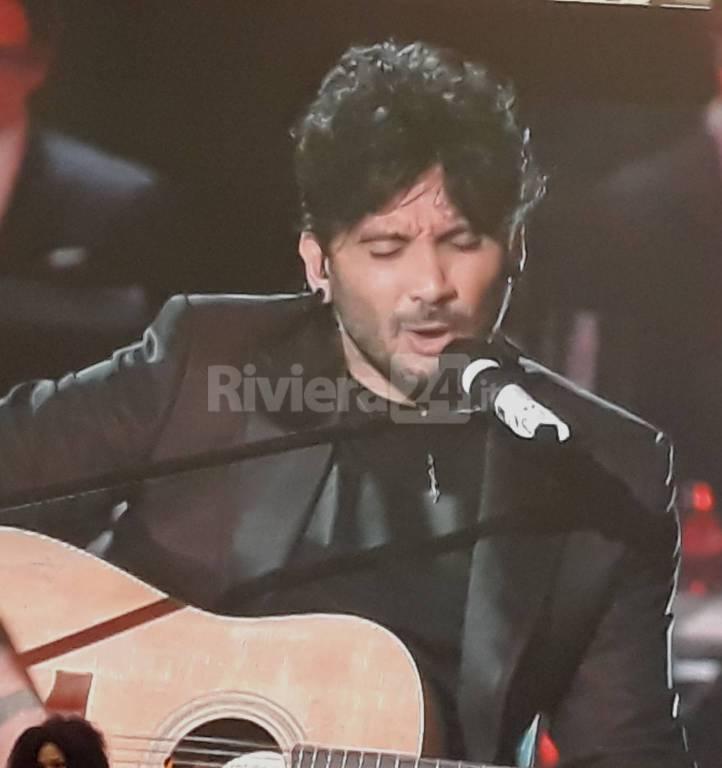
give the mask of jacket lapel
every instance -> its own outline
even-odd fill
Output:
[[[244,461],[238,484],[237,515],[232,534],[232,585],[237,586],[283,566],[306,523],[308,515],[330,467],[332,456],[332,443],[326,442],[321,444]],[[257,360],[257,376],[277,385],[281,382],[301,379],[303,384],[317,378],[336,382],[343,371],[343,359],[336,326],[327,307],[318,306],[312,314],[312,320],[301,334],[289,334],[283,341],[262,351]],[[332,426],[338,423],[340,415],[338,410],[318,412],[296,403],[290,396],[281,407],[267,407],[261,402],[248,419],[243,440],[248,444],[289,435],[295,432]],[[304,366],[300,378],[296,372],[300,363]]]
[[[469,757],[477,761],[497,760],[500,746],[502,718],[513,674],[529,641],[546,597],[549,593],[560,554],[563,537],[553,522],[556,512],[547,473],[537,444],[516,437],[493,421],[488,434],[478,520],[490,522],[493,533],[480,539],[473,552],[461,657],[459,699],[460,718]]]
[[[222,610],[234,589],[284,564],[305,523],[306,516],[323,481],[331,456],[330,443],[304,449],[283,451],[257,458],[247,458],[227,465],[145,484],[139,499],[134,504],[134,513],[121,519],[109,558],[184,601],[213,610]],[[234,365],[239,371],[252,364],[257,376],[275,387],[279,379],[291,375],[291,365],[302,360],[306,375],[335,375],[340,363],[335,355],[334,326],[326,322],[326,317],[310,298],[294,303],[295,313],[269,313],[278,323],[272,328],[252,316],[247,322],[257,346],[245,343],[234,358],[223,345],[203,349],[189,366],[167,427],[153,455],[155,460],[205,453],[212,449],[249,446],[304,430],[327,426],[337,418],[337,413],[292,413],[257,399],[252,405],[244,401],[241,408],[212,411],[208,408],[208,370],[210,365]]]
[[[240,478],[236,486],[238,490],[236,522],[232,532],[232,586],[238,586],[284,565],[303,528],[309,511],[327,473],[332,454],[332,444],[323,444],[244,461],[240,471]],[[249,441],[281,436],[288,433],[256,414],[249,426]]]

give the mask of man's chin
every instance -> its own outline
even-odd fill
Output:
[[[411,353],[406,354],[394,356],[391,362],[391,383],[400,391],[411,400],[417,400],[427,388],[431,380],[437,375],[439,368],[439,356],[423,356]]]

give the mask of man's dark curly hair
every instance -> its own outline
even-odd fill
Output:
[[[15,743],[5,768],[37,768],[37,757],[42,746],[47,743],[55,744],[65,756],[67,768],[110,768],[106,754],[104,738],[88,721],[78,717],[53,716],[40,725],[28,728],[19,737]]]
[[[390,40],[375,45],[350,47],[323,80],[316,97],[291,131],[295,142],[295,169],[301,204],[301,229],[314,232],[325,249],[336,234],[358,222],[367,214],[380,210],[394,195],[408,188],[420,175],[438,162],[443,167],[447,194],[477,233],[500,237],[511,234],[543,193],[544,184],[528,148],[528,131],[520,127],[514,107],[514,93],[510,86],[501,84],[480,64],[464,61],[456,53],[421,42],[404,45]]]

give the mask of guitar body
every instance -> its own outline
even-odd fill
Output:
[[[233,721],[251,724],[286,752],[298,744],[420,755],[424,733],[424,696],[418,671],[406,647],[389,631],[365,619],[343,615],[305,615],[252,619],[218,616],[173,602],[158,590],[83,551],[36,533],[0,527],[0,615],[47,709],[83,714],[106,734],[112,763],[160,767],[179,741],[211,723]],[[216,758],[216,765],[229,760]]]

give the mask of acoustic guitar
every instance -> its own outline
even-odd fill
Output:
[[[170,765],[211,767],[250,762],[259,768],[374,768],[461,768],[460,763],[419,756],[437,754],[442,742],[416,665],[406,646],[388,630],[368,620],[348,615],[297,615],[257,619],[219,616],[182,604],[123,571],[83,551],[43,535],[0,526],[0,614],[19,656],[48,711],[84,715],[105,733],[112,765],[157,768]]]

